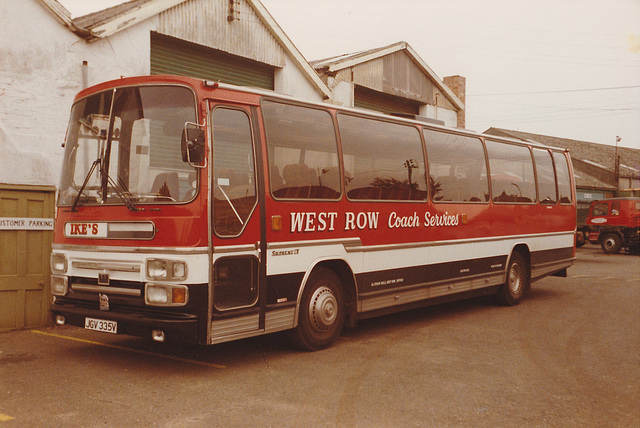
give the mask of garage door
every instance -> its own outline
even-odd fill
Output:
[[[151,32],[151,74],[164,74],[188,76],[243,86],[248,86],[272,90],[274,89],[274,67],[259,62],[229,54],[225,52],[160,34]]]
[[[389,114],[400,113],[415,115],[419,114],[420,103],[414,101],[388,94],[376,91],[357,85],[356,84],[354,94],[354,107],[367,109]]]
[[[54,200],[55,189],[47,187],[32,187],[0,185],[0,332],[20,328],[41,326],[49,324],[50,281],[49,264],[53,234]]]

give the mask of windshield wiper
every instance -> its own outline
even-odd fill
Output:
[[[85,178],[83,183],[78,192],[78,195],[76,196],[72,205],[71,211],[74,212],[77,210],[77,206],[84,190],[95,170],[97,169],[101,171],[101,167],[102,161],[100,153],[98,158],[93,162],[89,171]],[[79,118],[78,122],[87,129],[93,134],[99,137],[103,137],[100,134],[100,128],[92,126],[91,122],[84,118]]]
[[[103,172],[106,175],[108,182],[112,187],[116,194],[123,202],[127,208],[131,211],[139,211],[140,209],[135,205],[134,200],[130,192],[126,187],[122,181],[120,177],[118,177],[118,183],[115,183],[113,179],[107,173]]]
[[[77,195],[75,198],[70,211],[74,212],[77,210],[77,206],[87,184],[94,171],[97,169],[100,170],[101,159],[99,158],[93,162],[91,167],[82,185],[79,190]]]
[[[111,177],[102,170],[101,165],[101,159],[97,158],[93,163],[81,187],[78,192],[78,194],[75,198],[71,208],[71,212],[75,212],[81,196],[94,171],[98,169],[104,177],[105,174],[108,182],[114,190],[116,195],[120,198],[128,209],[132,211],[139,211],[139,208],[135,206],[134,199],[126,188],[126,186],[122,183],[121,179],[118,179],[119,183],[115,183]],[[106,200],[106,193],[103,197],[103,201]]]

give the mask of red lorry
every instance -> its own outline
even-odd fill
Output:
[[[589,229],[588,239],[591,244],[600,244],[604,252],[608,254],[618,254],[624,247],[629,253],[638,254],[640,247],[640,198],[612,198],[592,202],[589,210],[589,214],[586,222]]]

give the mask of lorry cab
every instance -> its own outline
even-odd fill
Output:
[[[589,230],[588,238],[590,243],[600,245],[606,254],[618,254],[624,247],[629,253],[638,254],[640,238],[640,198],[612,198],[592,202],[587,220],[587,226]]]

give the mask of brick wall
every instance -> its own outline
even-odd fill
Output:
[[[466,78],[462,76],[456,75],[454,76],[450,76],[444,77],[443,81],[466,106]],[[466,114],[464,109],[457,113],[457,128],[465,128],[466,124]]]

